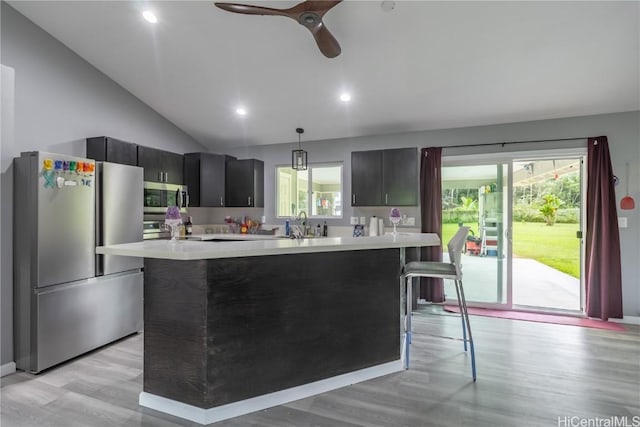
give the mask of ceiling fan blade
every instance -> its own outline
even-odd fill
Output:
[[[304,5],[306,11],[312,11],[318,13],[321,17],[332,8],[344,0],[308,0],[301,5]]]
[[[341,52],[341,48],[339,44],[335,38],[324,25],[321,21],[314,27],[309,29],[312,33],[315,39],[320,50],[326,57],[331,58],[337,57]]]
[[[256,15],[268,15],[285,16],[294,19],[300,24],[306,27],[313,35],[320,50],[326,57],[331,58],[338,56],[341,52],[340,46],[335,38],[324,25],[322,21],[323,15],[344,0],[307,0],[287,9],[276,9],[258,6],[230,3],[214,3],[217,7],[226,11],[243,14]]]
[[[241,4],[227,3],[223,3],[215,2],[215,6],[226,11],[238,13],[242,14],[255,15],[263,15],[286,16],[290,16],[287,12],[287,10],[276,9],[258,6],[249,5]]]

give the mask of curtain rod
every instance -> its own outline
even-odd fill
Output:
[[[444,149],[450,148],[469,147],[488,146],[493,145],[500,145],[504,147],[506,145],[526,143],[551,142],[568,141],[586,139],[590,137],[577,137],[573,138],[548,139],[538,140],[514,141],[497,142],[493,143],[485,143],[462,145],[445,146],[441,147]]]

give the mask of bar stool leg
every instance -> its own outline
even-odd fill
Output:
[[[462,309],[464,310],[464,319],[466,323],[466,328],[468,332],[469,337],[469,341],[471,353],[472,373],[473,381],[476,382],[476,373],[475,352],[474,343],[471,330],[470,323],[464,290],[462,285],[462,281],[459,281],[459,285]]]
[[[410,347],[412,339],[411,317],[412,299],[412,276],[407,276],[405,282],[406,307],[405,308],[406,313],[405,316],[405,363],[406,369],[409,369],[410,361]]]
[[[463,343],[464,351],[467,352],[467,326],[465,323],[465,315],[462,302],[461,296],[461,292],[458,280],[454,280],[455,287],[456,291],[458,304],[460,312],[462,325],[463,339]]]
[[[410,345],[412,341],[412,303],[413,279],[412,275],[407,282],[407,314],[408,320],[407,327],[409,339]]]

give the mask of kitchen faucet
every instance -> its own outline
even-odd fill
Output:
[[[301,210],[295,218],[296,221],[300,221],[302,238],[308,234],[309,228],[307,222],[308,222],[308,218],[307,213],[303,210]],[[304,220],[301,219],[304,214]]]

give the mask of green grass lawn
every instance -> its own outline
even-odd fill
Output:
[[[514,257],[530,258],[577,278],[580,274],[580,240],[575,237],[579,228],[579,224],[561,224],[557,223],[552,226],[548,226],[543,223],[521,223],[513,223],[513,251]],[[443,234],[442,239],[444,247],[458,229],[458,224],[443,224]],[[469,227],[478,236],[478,224],[463,224]]]

